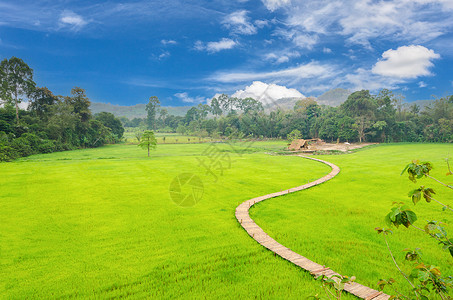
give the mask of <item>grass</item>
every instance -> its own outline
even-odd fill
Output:
[[[0,298],[113,298],[120,297],[143,298],[299,298],[323,292],[311,276],[257,244],[239,225],[234,216],[235,207],[241,202],[253,197],[296,186],[321,177],[330,171],[326,165],[296,157],[267,155],[266,152],[279,151],[285,147],[285,142],[254,142],[250,148],[239,144],[160,144],[148,159],[146,152],[135,145],[116,145],[99,148],[32,156],[0,165]],[[414,158],[434,161],[436,175],[444,175],[442,158],[452,150],[452,145],[426,145],[386,145],[362,150],[346,155],[316,156],[337,164],[342,170],[338,177],[320,186],[299,193],[265,201],[252,209],[252,216],[266,232],[297,252],[346,275],[356,275],[359,282],[374,287],[379,278],[392,276],[400,281],[384,248],[384,242],[374,231],[374,227],[382,225],[383,216],[388,212],[392,201],[408,201],[405,196],[412,184],[398,173],[408,161]],[[401,249],[410,246],[422,246],[426,258],[441,266],[443,271],[451,274],[451,259],[432,242],[412,231],[399,229],[390,240],[392,248],[401,259]],[[170,198],[168,188],[174,177],[183,172],[198,174],[204,185],[203,198],[195,207],[185,208],[175,205]],[[200,166],[197,158],[205,160],[210,147],[217,147],[215,153],[229,156],[232,165],[228,169],[224,160],[223,176],[215,169],[216,178]],[[415,207],[420,220],[434,215],[437,219],[446,216],[432,204],[420,203]],[[439,188],[439,198],[451,203],[451,195]]]
[[[203,137],[183,135],[175,133],[159,133],[155,133],[156,139],[158,144],[186,144],[203,143],[215,141],[216,140],[208,137]],[[135,136],[135,131],[127,130],[124,134],[124,141],[127,143],[133,143],[137,144],[137,140]]]
[[[251,239],[235,220],[234,211],[238,203],[255,196],[294,186],[317,178],[327,173],[328,167],[294,157],[269,156],[237,145],[241,156],[232,151],[228,144],[216,144],[220,152],[231,155],[232,163],[217,180],[200,167],[197,159],[208,148],[208,144],[188,145],[160,145],[148,160],[145,151],[134,145],[117,145],[100,148],[33,156],[9,163],[0,164],[1,182],[0,191],[0,298],[112,298],[116,297],[197,298],[295,298],[320,292],[319,283],[313,281],[308,274],[274,255]],[[194,207],[182,209],[170,200],[168,188],[172,179],[182,172],[193,172],[203,180],[204,192],[202,200]],[[301,172],[301,168],[311,171]]]
[[[387,226],[384,222],[384,216],[389,212],[393,201],[404,202],[413,206],[410,199],[406,196],[409,191],[423,184],[434,187],[437,192],[436,196],[452,206],[453,200],[451,191],[427,179],[420,181],[418,186],[410,182],[407,177],[399,175],[405,165],[414,159],[433,162],[435,167],[432,174],[447,181],[452,179],[445,177],[447,167],[444,159],[453,151],[452,144],[399,144],[397,145],[385,145],[359,150],[353,154],[341,155],[321,155],[315,157],[332,162],[341,168],[341,172],[335,179],[315,188],[260,203],[252,209],[251,215],[262,228],[281,243],[299,253],[342,274],[355,275],[360,283],[374,287],[379,279],[393,277],[400,283],[404,283],[404,279],[397,271],[386,248],[383,238],[374,231],[375,227]],[[453,275],[451,256],[437,245],[436,241],[417,231],[401,228],[395,230],[389,241],[392,251],[405,270],[410,270],[411,266],[405,262],[403,249],[421,247],[426,262],[440,267],[444,275]],[[434,203],[421,202],[413,208],[419,219],[416,225],[423,227],[427,220],[453,220],[451,213],[442,211],[440,206]]]

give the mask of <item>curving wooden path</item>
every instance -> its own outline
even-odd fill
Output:
[[[258,226],[249,215],[249,211],[250,207],[259,202],[272,198],[306,189],[318,185],[331,179],[337,175],[340,171],[339,167],[331,163],[319,159],[298,155],[300,157],[320,162],[330,166],[332,170],[329,174],[317,180],[301,186],[251,199],[240,204],[236,209],[235,215],[242,227],[246,230],[248,234],[260,244],[283,258],[300,267],[308,271],[316,277],[323,275],[330,277],[338,274],[329,268],[314,262],[303,256],[282,245],[273,239]],[[355,282],[346,285],[344,290],[360,298],[368,300],[385,300],[391,297],[388,295]]]

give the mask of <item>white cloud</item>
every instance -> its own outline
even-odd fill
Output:
[[[79,29],[84,26],[88,23],[83,17],[69,10],[64,10],[61,15],[59,20],[61,25],[64,26],[69,26],[76,30]]]
[[[267,26],[269,26],[269,21],[267,20],[255,20],[254,23],[258,28],[263,28]]]
[[[183,93],[178,93],[174,94],[178,99],[186,103],[194,103],[192,104],[198,103],[202,103],[207,102],[208,99],[205,98],[200,96],[194,98],[189,96],[187,92],[181,92]]]
[[[170,52],[166,51],[165,51],[159,55],[158,58],[161,60],[170,56],[171,55]]]
[[[301,35],[325,35],[329,36],[336,35],[344,36],[349,43],[358,44],[371,49],[370,40],[378,38],[393,41],[404,41],[412,43],[425,43],[450,32],[453,25],[453,20],[450,16],[453,9],[453,1],[449,0],[391,0],[381,1],[359,0],[354,1],[344,0],[293,0],[291,5],[286,5],[284,11],[287,15],[287,29],[295,30]]]
[[[238,45],[239,44],[235,41],[231,39],[227,38],[222,38],[220,41],[216,42],[209,42],[205,44],[201,41],[197,41],[194,46],[195,50],[201,51],[205,50],[211,53],[219,52],[219,51],[231,49]]]
[[[164,45],[175,45],[178,43],[174,40],[167,40],[163,39],[162,41],[161,39],[161,43]]]
[[[362,68],[358,68],[353,72],[346,75],[340,78],[336,78],[335,83],[338,85],[343,85],[354,91],[365,89],[372,91],[376,91],[382,89],[382,88],[395,89],[397,88],[397,84],[402,82],[402,80],[390,78],[385,78],[381,76],[374,74],[369,70]]]
[[[245,10],[241,10],[232,13],[228,15],[223,19],[222,23],[224,26],[232,31],[232,33],[247,35],[252,35],[257,33],[257,29],[253,24],[249,22],[247,15],[248,12]]]
[[[299,47],[302,48],[310,49],[311,50],[316,43],[317,43],[319,39],[317,35],[300,34],[296,34],[293,38],[293,42]]]
[[[329,48],[324,47],[323,49],[323,53],[330,54],[328,53],[332,53],[332,50]]]
[[[431,60],[440,58],[440,55],[431,50],[419,45],[412,45],[408,46],[404,46],[400,47],[395,50],[391,49],[386,51],[382,54],[382,59],[375,64],[372,69],[372,73],[388,77],[392,77],[404,79],[409,78],[416,78],[420,76],[427,76],[432,74],[428,69],[434,65]]]
[[[287,62],[291,59],[300,57],[300,53],[296,51],[279,51],[281,52],[274,53],[274,52],[266,54],[264,57],[267,60],[272,61],[277,64],[279,64]]]
[[[418,86],[421,88],[427,87],[427,85],[424,81],[420,81],[419,83],[418,81]]]
[[[292,41],[297,47],[301,48],[305,48],[311,50],[316,43],[317,43],[319,39],[318,35],[314,34],[310,34],[302,33],[294,29],[285,29],[279,28],[274,31],[273,35],[282,37],[284,39]]]
[[[265,104],[268,104],[276,100],[283,98],[295,97],[302,98],[306,97],[297,90],[274,84],[269,84],[259,81],[255,81],[249,86],[248,86],[243,90],[238,90],[231,96],[244,99],[250,97]]]
[[[261,0],[268,10],[273,11],[274,11],[279,8],[287,5],[290,4],[291,0]]]
[[[271,80],[295,84],[305,79],[310,78],[323,79],[335,76],[337,73],[331,66],[318,63],[319,62],[311,62],[299,66],[276,71],[262,72],[238,72],[234,71],[230,72],[219,72],[215,73],[208,78],[211,80],[225,83],[242,82],[258,80]]]

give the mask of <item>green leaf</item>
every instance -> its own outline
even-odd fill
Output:
[[[420,189],[416,189],[414,190],[410,192],[409,192],[408,196],[411,197],[412,201],[413,201],[414,205],[418,203],[421,199],[421,193]]]
[[[412,211],[407,211],[405,212],[408,220],[410,224],[413,224],[417,219],[417,218],[416,214]]]
[[[391,221],[394,222],[395,222],[398,214],[400,214],[400,209],[398,208],[392,208],[392,212],[390,213],[390,217],[389,215]]]
[[[407,165],[406,165],[402,172],[401,172],[400,176],[404,174],[404,173],[409,167],[412,163]]]

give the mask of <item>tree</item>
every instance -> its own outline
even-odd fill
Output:
[[[147,116],[147,128],[156,130],[156,116],[157,110],[160,105],[160,102],[157,96],[153,96],[149,98],[149,101],[147,105],[146,104]]]
[[[217,98],[213,98],[211,102],[210,109],[212,114],[216,116],[220,116],[222,114],[222,110],[219,102]]]
[[[123,135],[124,131],[124,128],[121,121],[117,118],[111,113],[107,112],[102,112],[95,115],[95,119],[99,121],[106,127],[110,128],[113,134],[116,135],[117,139],[121,139]]]
[[[38,88],[32,93],[28,107],[28,110],[37,115],[41,120],[45,121],[48,119],[51,109],[52,105],[55,105],[58,101],[58,97],[54,95],[47,87],[41,87],[43,88]]]
[[[86,91],[83,89],[79,87],[74,87],[71,91],[71,97],[65,97],[65,102],[72,107],[73,111],[74,114],[77,115],[81,122],[84,123],[88,121],[91,117],[91,111],[89,107],[90,107],[91,103],[89,99],[86,95]]]
[[[309,105],[313,105],[313,104],[317,105],[316,98],[312,97],[308,97],[297,101],[294,106],[294,110],[297,111],[304,112],[307,108]]]
[[[230,103],[229,102],[229,96],[227,94],[223,94],[217,97],[217,98],[220,109],[221,108],[223,114],[223,111],[227,111],[229,107]]]
[[[296,129],[292,131],[287,135],[287,140],[290,142],[294,141],[292,140],[300,139],[301,137],[301,132],[298,130]]]
[[[248,97],[249,98],[242,99],[238,99],[238,105],[241,110],[246,114],[251,113],[258,113],[264,110],[261,102],[258,101],[252,98]]]
[[[164,108],[160,108],[162,109],[159,109],[159,119],[162,125],[162,127],[165,127],[166,126],[166,122],[165,122],[168,115],[168,110]]]
[[[19,124],[19,104],[22,100],[19,96],[29,96],[35,88],[35,83],[33,80],[33,70],[21,59],[13,56],[9,60],[5,58],[0,64],[0,81],[1,91],[0,97],[8,102],[13,100],[16,110],[16,123]]]
[[[199,119],[202,120],[206,119],[209,113],[210,109],[209,105],[200,103],[200,104],[197,105],[198,115]]]
[[[187,125],[194,121],[198,120],[199,116],[199,112],[196,107],[191,107],[187,112],[185,116],[185,122]]]
[[[340,106],[343,111],[345,115],[355,118],[356,122],[355,125],[357,129],[358,134],[360,143],[365,140],[365,134],[367,130],[371,127],[372,121],[375,117],[375,112],[377,108],[377,105],[373,98],[370,94],[368,90],[363,90],[352,93],[344,103]]]
[[[141,131],[136,131],[134,134],[138,142],[140,142],[141,139],[143,135],[143,132]]]
[[[154,132],[150,130],[146,130],[143,134],[138,145],[140,147],[148,150],[148,158],[150,155],[150,149],[155,149],[157,146],[157,141],[155,137]]]

